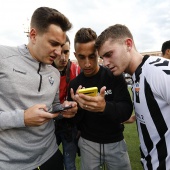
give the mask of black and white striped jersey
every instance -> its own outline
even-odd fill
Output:
[[[139,66],[135,72],[132,76],[134,83],[132,88],[135,111],[136,116],[137,120],[137,127],[139,135],[140,143],[141,157],[141,161],[145,170],[170,170],[170,60],[160,57],[153,57],[145,56],[142,63]]]

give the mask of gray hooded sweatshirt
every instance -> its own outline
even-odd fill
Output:
[[[25,45],[21,46],[17,47],[0,46],[0,170],[31,170],[36,168],[45,162],[56,152],[58,148],[54,132],[54,123],[52,119],[50,121],[40,126],[30,127],[26,127],[24,123],[24,111],[30,107],[36,104],[46,104],[47,108],[52,109],[52,107],[59,107],[59,91],[60,75],[58,71],[53,66],[41,63],[35,60],[30,54],[28,50]]]

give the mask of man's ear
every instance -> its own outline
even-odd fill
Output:
[[[167,49],[165,53],[168,53],[166,54],[170,55],[170,49]]]
[[[127,38],[125,41],[125,43],[127,46],[127,51],[130,51],[132,47],[133,43],[133,40],[131,38]]]
[[[76,56],[76,52],[73,52],[75,57],[78,58]]]
[[[34,44],[36,40],[36,38],[37,32],[35,28],[31,28],[29,35],[30,39]]]

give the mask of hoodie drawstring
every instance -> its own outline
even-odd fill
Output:
[[[100,170],[101,169],[105,170],[105,157],[104,144],[100,144]],[[103,161],[102,160],[102,151],[101,147],[102,147],[101,145],[103,145]]]

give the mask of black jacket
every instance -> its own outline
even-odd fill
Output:
[[[91,87],[98,87],[99,92],[103,86],[106,86],[106,93],[105,97],[106,103],[105,112],[90,112],[80,108],[77,113],[75,119],[77,121],[79,129],[81,130],[81,136],[86,139],[94,142],[101,143],[108,143],[117,142],[123,139],[123,135],[124,125],[121,123],[129,119],[132,113],[133,108],[132,103],[129,92],[128,93],[127,85],[123,76],[124,75],[118,76],[114,76],[111,71],[101,66],[97,74],[91,77],[85,77],[83,72],[81,73],[74,79],[70,82],[69,91],[72,87],[75,93],[79,85],[81,85],[86,88]],[[68,100],[72,100],[70,94],[68,96]]]

